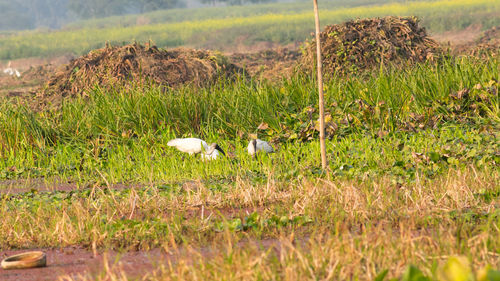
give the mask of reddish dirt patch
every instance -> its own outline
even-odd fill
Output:
[[[32,68],[49,65],[54,66],[58,66],[69,63],[75,56],[68,54],[66,55],[43,58],[35,57],[18,59],[10,61],[11,67],[17,69],[21,72],[24,72]],[[8,63],[9,62],[5,62],[1,67],[7,67]]]
[[[180,247],[175,251],[166,253],[164,250],[159,248],[148,251],[131,251],[120,253],[113,251],[94,253],[92,251],[76,247],[68,247],[60,249],[39,249],[15,250],[0,252],[0,259],[4,259],[8,256],[28,251],[40,250],[47,254],[47,267],[19,270],[6,270],[0,269],[0,280],[5,281],[39,281],[58,280],[61,276],[81,277],[85,276],[92,277],[102,273],[106,271],[105,260],[112,272],[124,271],[128,278],[139,278],[153,271],[161,265],[174,264],[181,259],[190,263],[196,262],[198,257],[209,258],[224,251],[225,246],[218,244],[206,247],[192,248]],[[237,243],[235,247],[244,247],[253,246],[266,250],[272,248],[278,256],[281,249],[281,245],[278,239],[273,239],[272,238],[259,240],[244,240]],[[298,243],[305,245],[306,238],[297,239]]]
[[[248,38],[248,36],[239,36],[234,40],[234,44],[232,44],[225,46],[220,46],[222,51],[227,54],[244,53],[257,53],[274,50],[285,49],[294,50],[298,50],[303,42],[296,42],[284,45],[278,43],[266,41],[258,41],[251,44],[247,44],[246,41],[250,41],[253,42],[253,40]]]
[[[478,39],[481,34],[481,25],[471,25],[464,30],[452,31],[448,31],[443,33],[437,34],[432,35],[433,39],[442,44],[446,44],[453,47],[472,44]]]
[[[463,54],[481,57],[487,54],[483,51],[497,52],[500,48],[500,26],[493,27],[485,31],[481,31],[481,26],[477,25],[473,25],[461,31],[452,31],[441,34],[435,35],[434,36],[438,42],[439,42],[445,47],[449,48],[453,54]]]
[[[16,250],[0,252],[0,258],[3,259],[11,255],[33,250],[41,250],[47,254],[47,267],[18,270],[6,270],[0,269],[0,279],[3,281],[35,281],[56,280],[61,276],[67,275],[75,277],[78,276],[94,276],[105,270],[104,258],[105,254],[109,266],[121,269],[131,276],[141,276],[149,272],[155,267],[173,260],[173,256],[167,254],[160,249],[156,249],[149,251],[134,251],[122,253],[118,253],[114,251],[94,254],[90,251],[82,248],[69,247],[61,249],[42,249]]]
[[[46,58],[31,58],[19,59],[10,61],[11,67],[21,72],[21,77],[18,77],[6,75],[1,71],[0,72],[0,97],[15,98],[30,98],[36,91],[39,87],[47,81],[49,76],[56,71],[59,66],[69,63],[74,57],[70,54],[61,56]],[[7,67],[9,62],[7,62],[0,66],[0,71],[6,67]]]
[[[245,69],[252,76],[261,79],[267,79],[271,80],[280,79],[284,77],[289,77],[293,72],[297,61],[300,56],[299,52],[294,50],[290,50],[286,48],[277,48],[273,50],[265,50],[254,53],[235,53],[230,56],[230,59],[237,65]]]

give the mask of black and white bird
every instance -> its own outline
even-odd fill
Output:
[[[260,151],[262,151],[266,153],[273,153],[275,152],[273,148],[268,142],[260,140],[261,139],[254,139],[250,141],[247,148],[248,152],[251,156],[253,156]]]
[[[220,154],[225,155],[224,151],[220,147],[217,143],[213,143],[209,146],[205,141],[197,138],[177,138],[169,141],[166,145],[177,148],[181,152],[189,153],[190,155],[197,154],[201,154],[202,159],[209,160],[213,160],[218,158]]]

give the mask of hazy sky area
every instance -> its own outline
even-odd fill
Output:
[[[76,20],[95,18],[99,18],[116,15],[132,14],[136,14],[166,9],[177,8],[194,8],[207,6],[236,5],[267,2],[277,2],[274,0],[109,0],[105,1],[97,0],[0,0],[0,30],[21,30],[39,28],[47,28],[56,29]]]

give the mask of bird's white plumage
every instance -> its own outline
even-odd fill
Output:
[[[251,140],[248,145],[247,148],[248,153],[253,156],[254,154],[255,156],[256,151],[256,147],[254,143],[253,144],[253,140]]]
[[[172,147],[176,147],[179,151],[184,152],[191,154],[200,153],[203,151],[207,151],[209,147],[208,146],[206,142],[200,139],[196,138],[178,138],[176,139],[170,140],[167,144],[167,145]]]
[[[188,153],[191,155],[200,153],[203,160],[213,160],[218,158],[221,153],[224,155],[224,153],[220,147],[216,143],[212,143],[209,147],[206,142],[200,139],[196,138],[179,138],[171,140],[166,144],[169,146],[176,147],[179,151]]]
[[[203,160],[214,160],[218,158],[220,153],[219,152],[216,148],[214,151],[213,149],[213,152],[209,154],[210,153],[202,153],[201,156]]]
[[[249,142],[247,149],[249,154],[252,155],[260,151],[262,151],[266,153],[273,153],[274,151],[273,147],[267,142],[256,138],[255,143],[254,145],[253,140]]]
[[[14,68],[11,68],[11,63],[9,60],[8,67],[3,70],[3,73],[7,74],[7,75],[20,77],[21,76],[18,70]]]
[[[21,76],[18,70],[16,69],[11,68],[7,68],[3,70],[4,73],[8,75],[12,76],[16,75],[14,76],[19,77]]]

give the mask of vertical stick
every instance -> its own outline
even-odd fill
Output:
[[[314,6],[315,20],[316,36],[317,58],[317,75],[319,96],[320,132],[320,140],[321,158],[322,168],[324,171],[327,167],[326,151],[325,136],[324,111],[324,96],[323,92],[322,69],[321,44],[320,41],[320,29],[319,16],[318,5],[317,0],[313,0]]]

